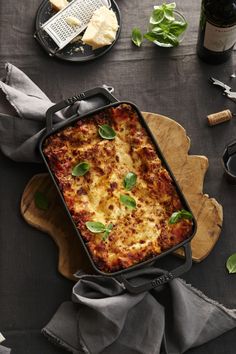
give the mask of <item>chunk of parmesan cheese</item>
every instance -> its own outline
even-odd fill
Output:
[[[69,26],[74,27],[81,25],[81,21],[77,18],[73,16],[69,16],[65,18],[65,20]]]
[[[66,0],[49,0],[52,6],[55,11],[59,11],[68,5],[68,1]]]
[[[82,39],[83,42],[91,46],[93,50],[111,44],[115,39],[118,28],[119,27],[115,13],[111,10],[104,6],[96,10],[93,15],[83,36]]]

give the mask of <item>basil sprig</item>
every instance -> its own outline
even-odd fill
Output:
[[[228,270],[229,273],[236,273],[236,253],[233,254],[227,259],[226,266]]]
[[[187,23],[184,19],[180,20],[176,20],[175,14],[174,9],[175,11],[176,6],[175,2],[173,2],[168,4],[164,3],[159,6],[154,6],[154,9],[151,14],[149,21],[149,31],[143,35],[144,38],[156,44],[164,47],[173,46],[177,46],[179,43],[179,38],[181,34],[185,31],[187,27]],[[135,33],[142,32],[137,28],[135,28]],[[132,41],[133,39],[133,31],[132,33]],[[133,41],[136,45],[137,44]]]
[[[139,28],[133,28],[132,33],[132,41],[136,46],[140,47],[142,43],[143,37],[143,36]]]
[[[42,192],[38,191],[36,191],[34,195],[34,201],[35,205],[37,208],[45,211],[48,210],[49,206],[49,202],[47,198]]]
[[[192,219],[193,217],[193,215],[189,212],[186,210],[182,209],[182,210],[172,213],[171,218],[170,216],[169,222],[170,224],[174,224],[178,222],[179,220],[184,219]]]
[[[100,126],[99,125],[99,129],[98,131],[100,136],[104,139],[111,140],[115,138],[116,137],[116,133],[113,129],[112,127],[107,124],[105,124]]]
[[[136,203],[135,199],[128,195],[122,195],[124,194],[120,195],[120,202],[124,204],[124,205],[130,209],[132,209],[136,208]]]
[[[86,174],[89,170],[90,168],[90,164],[86,162],[81,162],[75,166],[74,167],[72,170],[72,175],[77,177],[78,176],[82,176]]]
[[[111,223],[107,226],[106,227],[103,223],[99,222],[97,222],[89,221],[85,223],[85,224],[89,231],[91,231],[93,233],[104,233],[102,240],[106,240],[109,235],[109,234],[113,227],[113,223],[112,225]]]
[[[136,174],[132,172],[128,172],[124,178],[124,181],[123,181],[125,189],[129,191],[130,190],[136,185],[137,177],[137,175]]]
[[[162,5],[158,5],[154,6],[154,9],[151,15],[150,19],[150,23],[153,24],[159,24],[165,19],[172,21],[174,20],[173,12],[176,7],[176,3],[174,2],[170,3],[167,3],[169,4],[163,3]]]

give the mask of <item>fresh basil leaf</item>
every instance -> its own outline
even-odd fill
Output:
[[[104,233],[102,239],[104,242],[107,239],[113,227],[113,224],[109,224],[107,228],[103,223],[99,222],[95,222],[89,221],[85,223],[86,227],[93,233]]]
[[[174,20],[173,13],[173,12],[176,7],[176,3],[172,2],[174,3],[166,4],[165,3],[159,6],[154,6],[154,9],[151,15],[150,19],[150,23],[159,23],[165,18],[167,18],[169,20]],[[151,22],[154,20],[158,18],[158,16],[161,17],[161,21],[155,22]],[[162,15],[162,16],[160,15],[161,13]]]
[[[86,227],[93,233],[102,233],[106,231],[106,228],[104,224],[100,222],[95,222],[89,221],[85,223]]]
[[[169,21],[174,21],[175,17],[174,19],[173,13],[173,9],[168,9],[168,8],[164,10],[164,17]]]
[[[169,43],[173,45],[173,46],[177,46],[179,43],[178,39],[177,38],[177,37],[170,33],[168,33],[166,38],[168,39]]]
[[[165,16],[164,10],[161,8],[157,8],[159,9],[154,9],[151,15],[150,20],[149,19],[150,24],[159,24],[164,18],[164,14]]]
[[[236,253],[233,254],[227,259],[226,266],[228,270],[229,273],[236,273]]]
[[[172,214],[169,220],[170,225],[171,224],[174,224],[178,222],[181,218],[181,216],[180,212],[176,212],[172,213]]]
[[[166,11],[166,9],[170,10],[174,10],[176,7],[176,3],[174,2],[170,3],[165,4],[167,3],[163,4],[163,5],[165,9]]]
[[[72,169],[72,175],[75,176],[82,176],[86,174],[89,170],[90,168],[90,164],[86,162],[82,162],[78,164]]]
[[[150,41],[153,42],[155,41],[160,37],[157,33],[153,32],[146,32],[148,33],[144,34],[144,38],[145,38]]]
[[[132,41],[136,46],[140,47],[142,43],[143,37],[143,36],[139,28],[133,28],[132,33]]]
[[[112,140],[113,139],[116,137],[116,134],[112,127],[107,124],[103,124],[105,125],[99,126],[99,130],[98,131],[100,136],[104,139]]]
[[[150,32],[153,33],[158,34],[162,34],[163,33],[163,29],[159,26],[152,26],[152,28],[150,28]]]
[[[175,17],[174,19],[174,10],[176,6],[176,4],[175,3],[171,3],[169,4],[163,4],[164,15],[165,19],[167,19],[169,21],[174,21]]]
[[[128,195],[120,195],[120,201],[127,207],[131,209],[137,208],[136,207],[136,203],[135,199],[131,197]]]
[[[154,8],[154,10],[160,10],[164,7],[161,7],[164,5],[155,5]]]
[[[177,37],[185,31],[187,27],[187,22],[175,21],[173,21],[170,26],[170,27],[169,31],[170,29],[171,34]]]
[[[183,209],[179,212],[181,212],[182,218],[189,219],[193,219],[193,215],[188,211]]]
[[[172,34],[171,30],[171,26],[173,22],[174,21],[169,21],[166,19],[164,19],[162,23],[159,26],[166,35],[171,34]]]
[[[166,9],[170,10],[174,10],[176,7],[176,3],[174,2],[170,3],[164,3],[161,5],[156,5],[155,4],[154,9],[161,9],[166,10]]]
[[[113,225],[113,224],[109,224],[105,231],[103,236],[102,239],[104,242],[108,237],[109,236],[111,229],[112,231]]]
[[[102,238],[103,241],[106,241],[109,235],[109,231],[107,230],[106,230]]]
[[[36,193],[35,191],[34,197],[34,201],[35,205],[37,208],[45,211],[48,210],[49,206],[49,202],[46,196],[41,192],[37,191]]]
[[[126,190],[131,190],[135,185],[137,180],[137,176],[136,174],[132,172],[128,172],[124,179],[124,186]]]
[[[179,220],[184,219],[192,219],[193,217],[191,213],[186,210],[182,209],[182,210],[172,213],[171,218],[170,216],[169,222],[170,224],[174,224],[178,222]]]
[[[168,4],[165,3],[159,6],[154,6],[154,10],[151,14],[149,21],[149,30],[145,35],[144,33],[144,38],[156,44],[164,47],[175,46],[179,45],[179,41],[178,37],[186,30],[187,26],[187,21],[179,21],[175,20],[175,14],[174,10],[176,6],[175,2]]]
[[[187,23],[182,15],[184,21],[178,21],[174,19],[182,16],[181,14],[174,10],[176,7],[176,3],[174,2],[168,4],[165,3],[161,5],[155,6],[153,10],[149,19],[149,31],[143,35],[143,39],[144,38],[158,45],[165,47],[173,47],[179,45],[179,36],[187,29]],[[134,28],[132,35],[132,39],[135,44],[139,46],[141,45],[142,36],[138,28]]]
[[[167,34],[163,32],[159,33],[153,32],[149,32],[145,34],[144,37],[149,40],[149,41],[154,42],[157,44],[163,45],[161,44],[165,43],[163,44],[169,44],[169,39],[167,38]]]
[[[176,37],[169,34],[165,32],[157,33],[153,32],[149,32],[144,35],[147,40],[157,43],[156,44],[164,45],[165,44],[167,45],[172,44],[170,45],[175,46],[179,43]]]
[[[112,223],[108,225],[107,229],[110,231],[113,229],[113,224]]]

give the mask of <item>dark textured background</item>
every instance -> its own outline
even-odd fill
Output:
[[[208,258],[200,264],[195,264],[184,278],[207,295],[229,307],[236,308],[236,275],[229,276],[225,268],[225,261],[230,254],[236,251],[235,216],[236,186],[228,185],[224,178],[220,160],[225,144],[236,136],[236,120],[211,128],[206,125],[206,115],[227,108],[236,111],[235,104],[221,95],[221,92],[209,84],[208,77],[213,76],[231,84],[236,90],[236,80],[230,80],[230,75],[234,70],[235,53],[229,62],[216,66],[208,65],[200,61],[196,55],[196,46],[200,5],[200,0],[176,1],[179,9],[183,11],[190,25],[183,42],[177,49],[161,49],[147,42],[139,49],[133,46],[130,40],[130,34],[133,26],[140,26],[142,30],[146,29],[147,19],[155,1],[147,0],[117,0],[122,16],[122,29],[120,39],[110,52],[96,61],[83,64],[76,64],[59,61],[48,57],[33,38],[35,15],[41,0],[18,0],[17,5],[14,0],[0,1],[0,76],[4,76],[4,62],[11,62],[28,74],[52,100],[58,101],[73,94],[104,83],[114,86],[116,98],[134,101],[141,110],[156,112],[171,117],[184,126],[191,141],[191,154],[206,155],[209,159],[209,166],[204,185],[204,192],[215,198],[224,206],[224,224],[220,239]],[[12,354],[44,354],[65,353],[52,345],[40,334],[40,330],[49,320],[63,301],[70,299],[72,283],[57,273],[57,247],[47,235],[32,228],[23,221],[20,215],[19,205],[24,186],[33,175],[44,170],[43,165],[15,163],[0,155],[0,330],[8,339],[4,344],[12,348]],[[189,351],[189,354],[236,354],[236,329],[199,348]],[[0,111],[10,112],[12,110],[0,95]]]

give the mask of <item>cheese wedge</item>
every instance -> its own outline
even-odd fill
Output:
[[[49,0],[52,6],[55,11],[59,11],[68,5],[68,1],[66,0]]]
[[[82,39],[83,42],[91,46],[93,50],[105,46],[110,45],[114,41],[116,37],[116,33],[119,27],[115,13],[111,10],[104,6],[96,10],[93,15],[83,36]]]

